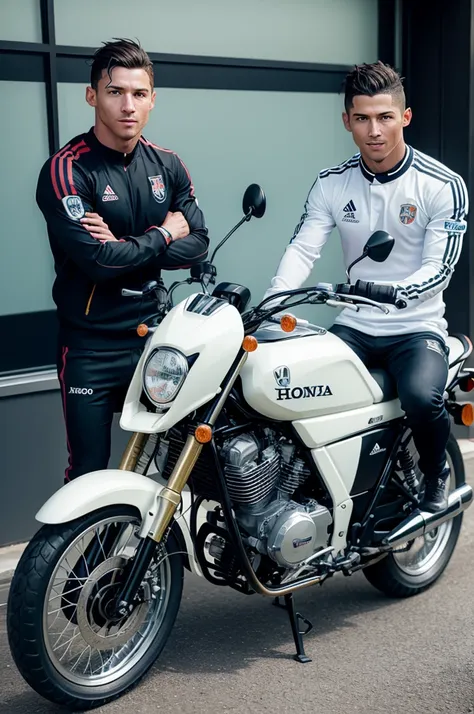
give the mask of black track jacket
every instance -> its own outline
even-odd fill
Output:
[[[136,332],[137,325],[156,311],[156,303],[151,298],[146,300],[122,297],[121,288],[140,289],[145,281],[159,278],[161,269],[184,268],[205,259],[209,241],[203,215],[198,206],[190,176],[184,164],[174,152],[158,147],[141,137],[132,154],[126,155],[101,145],[92,129],[87,133],[77,136],[46,162],[41,171],[38,182],[36,200],[46,220],[51,249],[54,257],[56,277],[53,288],[53,296],[58,312],[61,344],[76,348],[97,349],[127,348],[139,345],[143,340]],[[185,238],[170,242],[158,228],[164,221],[168,212],[181,211],[189,224],[190,234]],[[101,242],[91,237],[80,221],[86,211],[99,213],[119,242]]]

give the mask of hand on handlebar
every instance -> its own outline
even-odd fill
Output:
[[[351,295],[366,298],[375,302],[382,303],[391,304],[401,310],[407,306],[406,300],[399,296],[399,292],[397,288],[391,285],[381,284],[377,284],[371,281],[357,280],[355,284],[341,284],[336,287],[336,291],[340,294],[351,296]]]

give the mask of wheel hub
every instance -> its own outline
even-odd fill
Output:
[[[93,648],[99,650],[109,650],[126,644],[140,629],[146,617],[149,607],[149,602],[140,602],[129,615],[122,617],[116,614],[115,609],[116,598],[122,585],[121,578],[127,559],[123,557],[115,556],[104,561],[91,573],[81,592],[77,606],[77,621],[82,637]]]

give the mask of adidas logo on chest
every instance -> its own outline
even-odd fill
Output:
[[[119,199],[119,198],[113,190],[109,184],[106,187],[102,196],[102,201],[104,202],[111,201],[115,201]]]
[[[356,212],[357,210],[353,200],[350,200],[343,209],[344,216],[342,219],[343,222],[359,223],[360,222],[356,217]]]

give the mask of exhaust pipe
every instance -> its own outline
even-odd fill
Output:
[[[406,519],[383,540],[383,545],[392,548],[430,532],[468,508],[473,500],[473,489],[468,484],[464,484],[450,493],[448,497],[448,507],[442,511],[432,513],[418,510]]]

